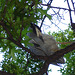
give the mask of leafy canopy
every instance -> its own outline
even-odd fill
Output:
[[[8,1],[4,0],[0,0],[0,46],[1,52],[2,52],[6,53],[4,55],[4,59],[2,63],[2,70],[5,71],[12,73],[14,73],[18,75],[21,74],[28,75],[26,74],[34,73],[40,70],[40,68],[43,64],[43,62],[39,60],[35,60],[31,58],[30,54],[21,48],[24,47],[22,48],[27,47],[24,49],[27,49],[29,44],[31,45],[33,45],[29,43],[30,38],[26,35],[28,32],[32,32],[28,30],[29,27],[31,22],[36,23],[37,23],[38,20],[42,20],[44,15],[47,15],[47,18],[48,16],[51,20],[51,16],[46,14],[48,13],[47,12],[46,10],[43,10],[41,6],[38,5],[42,2],[38,0],[34,1],[35,0],[6,0]],[[23,46],[21,47],[18,46]]]

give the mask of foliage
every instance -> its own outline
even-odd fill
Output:
[[[74,69],[75,65],[75,50],[65,55],[65,57],[67,60],[66,59],[66,63],[64,67],[64,69],[63,67],[60,71],[62,72],[62,75],[74,75],[75,73],[75,67]]]
[[[37,60],[32,59],[30,55],[24,51],[23,51],[19,49],[20,50],[19,53],[15,53],[16,57],[16,60],[14,60],[11,58],[8,59],[7,57],[8,53],[5,53],[4,58],[4,60],[2,62],[2,70],[5,71],[10,72],[8,73],[13,73],[17,75],[30,75],[32,73],[38,72],[43,64],[43,62],[39,60],[35,59]]]
[[[61,75],[74,75],[75,73],[75,67],[74,69],[75,65],[75,50],[72,50],[74,51],[67,53],[68,54],[64,55],[65,60],[66,58],[66,64],[65,64],[63,69],[62,67],[59,71],[63,74]],[[59,31],[58,33],[53,32],[52,34],[58,42],[70,42],[68,41],[73,42],[75,41],[75,40],[73,32],[71,29],[70,25],[68,28],[69,29],[67,29],[63,32]],[[66,47],[66,46],[70,44],[66,44],[64,45],[60,44],[58,45],[60,49],[61,47],[62,49]],[[50,31],[49,34],[51,34]]]
[[[44,15],[47,15],[48,18],[49,16],[51,20],[51,16],[49,15],[46,14],[48,13],[42,13],[43,11],[46,12],[44,11],[48,12],[47,11],[42,9],[42,7],[37,4],[40,4],[41,2],[41,0],[40,1],[38,0],[34,1],[34,0],[9,0],[5,1],[7,0],[0,0],[0,44],[1,52],[2,52],[6,53],[4,55],[4,59],[2,63],[2,70],[7,72],[12,73],[19,75],[23,74],[24,75],[31,74],[29,73],[34,73],[39,71],[43,64],[43,62],[39,60],[35,60],[31,58],[30,54],[18,46],[14,43],[15,42],[21,43],[23,46],[28,48],[29,43],[31,46],[33,44],[30,44],[29,42],[30,38],[26,35],[28,32],[32,32],[28,30],[29,27],[31,22],[36,23],[37,23],[38,20],[42,20]],[[11,40],[12,39],[16,40],[13,43]],[[4,26],[4,27],[2,26],[3,24]]]

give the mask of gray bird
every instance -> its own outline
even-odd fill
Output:
[[[34,31],[30,33],[27,33],[27,34],[31,39],[29,42],[33,44],[33,46],[29,46],[29,47],[31,51],[32,52],[37,55],[44,56],[49,56],[53,54],[54,53],[59,50],[59,49],[53,36],[52,35],[44,34],[43,34],[38,26],[32,23],[31,22],[31,27],[28,29],[32,29]],[[59,63],[60,64],[64,64],[65,62],[63,58],[62,56],[60,59],[56,60],[56,62],[51,63],[57,65]]]

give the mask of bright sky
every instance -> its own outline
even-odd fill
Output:
[[[0,63],[3,59],[3,53],[0,52]],[[0,66],[1,67],[1,63]],[[0,69],[1,71],[1,68]]]
[[[60,22],[57,20],[57,17],[53,18],[53,21],[56,25],[58,25],[58,27],[54,25],[53,24],[51,25],[51,23],[50,20],[47,18],[45,20],[43,24],[47,25],[47,26],[52,26],[49,28],[49,27],[46,27],[46,26],[44,27],[44,25],[43,25],[43,31],[45,31],[46,34],[49,31],[53,32],[53,31],[60,31],[60,29],[63,31],[64,30],[68,28],[67,26],[68,26],[68,24],[70,23],[70,18],[69,18],[69,14],[68,11],[61,10],[60,12],[61,15],[60,16],[63,16],[63,18],[60,23]],[[67,2],[64,3],[64,0],[53,0],[53,2],[52,2],[52,6],[55,6],[55,7],[63,7],[63,8],[68,8],[68,6],[67,6]],[[75,16],[74,13],[72,12],[73,14],[72,14],[73,21],[75,20]],[[52,13],[53,14],[53,11],[50,10],[50,11],[48,11],[48,14]],[[44,9],[46,9],[48,7],[44,6]],[[47,3],[49,0],[45,0]],[[44,2],[44,4],[47,4]],[[64,15],[64,16],[63,16]],[[59,27],[59,28],[58,28]]]
[[[54,65],[50,65],[49,68],[53,70],[50,70],[53,72],[49,72],[49,75],[63,75],[59,72],[61,71],[57,71],[60,70],[60,67]]]

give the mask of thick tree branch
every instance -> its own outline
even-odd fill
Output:
[[[34,74],[31,75],[42,75],[47,72],[49,64],[50,64],[55,61],[59,59],[61,57],[62,57],[69,52],[73,51],[75,48],[75,42],[65,48],[60,50],[56,52],[52,55],[47,57],[45,57],[45,61],[46,60],[43,66],[38,73]],[[39,58],[39,57],[38,56],[38,58]],[[42,59],[43,59],[43,58],[42,57]]]
[[[43,66],[40,70],[39,72],[32,74],[30,75],[43,75],[45,72],[46,74],[47,75],[47,72],[49,64],[48,64],[46,60]]]
[[[67,54],[69,52],[73,51],[75,48],[75,42],[71,44],[66,47],[67,48],[61,49],[53,54],[54,55],[48,56],[36,56],[34,57],[33,55],[33,58],[37,59],[35,58],[46,60],[50,60],[50,62],[54,62],[54,60],[56,60],[63,56],[65,55],[63,54]],[[56,58],[55,59],[55,57],[56,57]],[[52,58],[53,58],[53,59],[52,60]]]
[[[65,48],[60,50],[56,52],[48,58],[49,62],[47,63],[49,63],[53,62],[61,57],[62,57],[69,52],[73,51],[74,49],[75,51],[75,42]]]
[[[72,19],[72,15],[71,11],[69,11],[70,18],[71,26],[75,33],[75,23],[73,23]],[[71,9],[70,5],[69,0],[67,0],[67,2],[69,10],[72,10]],[[72,3],[73,5],[73,0]],[[74,4],[73,7],[74,9]],[[75,12],[75,9],[74,10]]]

